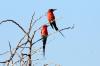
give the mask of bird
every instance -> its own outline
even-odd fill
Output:
[[[42,27],[41,31],[41,35],[43,44],[43,55],[45,58],[45,48],[47,40],[48,34],[47,25],[44,24]]]
[[[58,10],[56,9],[48,9],[47,16],[48,21],[50,25],[52,28],[52,29],[56,29],[55,30],[60,32],[60,33],[64,38],[64,36],[59,30],[56,24],[55,15],[54,16],[54,11]]]
[[[56,29],[54,30],[58,31],[58,28],[56,24],[55,17],[54,13],[53,12],[57,9],[49,9],[47,13],[47,17],[48,21],[49,22],[51,27],[53,28],[51,29]]]

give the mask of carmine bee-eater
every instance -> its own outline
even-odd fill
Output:
[[[47,17],[50,24],[52,28],[56,30],[57,32],[58,28],[56,25],[55,17],[53,12],[57,9],[49,9],[47,13]]]
[[[57,31],[59,30],[56,24],[55,17],[54,13],[53,12],[57,9],[49,9],[47,13],[48,22],[49,22],[51,27]],[[65,36],[59,31],[63,37]]]
[[[45,56],[45,48],[48,35],[47,25],[43,25],[41,31],[41,35],[43,43],[43,56]]]

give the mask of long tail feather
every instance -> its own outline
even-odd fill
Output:
[[[45,58],[45,46],[43,46],[43,55]]]

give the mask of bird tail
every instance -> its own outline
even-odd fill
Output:
[[[45,58],[45,49],[47,38],[46,36],[43,36],[43,55]]]
[[[55,19],[52,23],[56,31],[58,31],[58,28],[55,21]]]
[[[43,45],[43,55],[45,58],[45,45]]]
[[[59,31],[59,33],[64,37],[64,36],[61,32],[61,30],[60,32],[59,30],[56,24],[55,19],[52,23],[56,31],[58,31]]]
[[[55,30],[58,31],[58,27],[56,25]]]

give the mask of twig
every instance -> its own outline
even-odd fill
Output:
[[[74,29],[74,25],[71,27],[69,27],[61,29],[58,31],[52,33],[47,36],[49,36],[57,32],[62,31],[68,29]],[[33,45],[43,39],[41,38],[36,41],[31,44]],[[48,24],[48,26],[49,26],[49,25]],[[40,29],[40,28],[39,27],[39,29]]]
[[[18,26],[26,35],[27,33],[24,29],[23,27],[13,20],[7,19],[8,20],[3,20],[0,24],[4,23],[5,22],[11,22]]]
[[[33,18],[35,14],[35,11],[32,16],[31,22],[30,23],[29,30],[28,34],[30,34],[32,28]]]
[[[9,46],[11,55],[12,55],[11,46],[10,42],[9,41]]]
[[[7,51],[0,54],[1,55],[3,55],[8,53],[9,52],[11,51]]]
[[[11,54],[10,59],[5,61],[1,62],[0,63],[3,63],[10,62],[14,56],[18,49],[19,45],[25,37],[25,36],[21,39],[19,40],[21,41],[19,41],[15,50],[13,54],[12,52],[12,56]]]
[[[39,20],[45,16],[46,16],[46,12],[45,14],[41,16],[33,22],[32,26],[32,28],[34,24]]]

